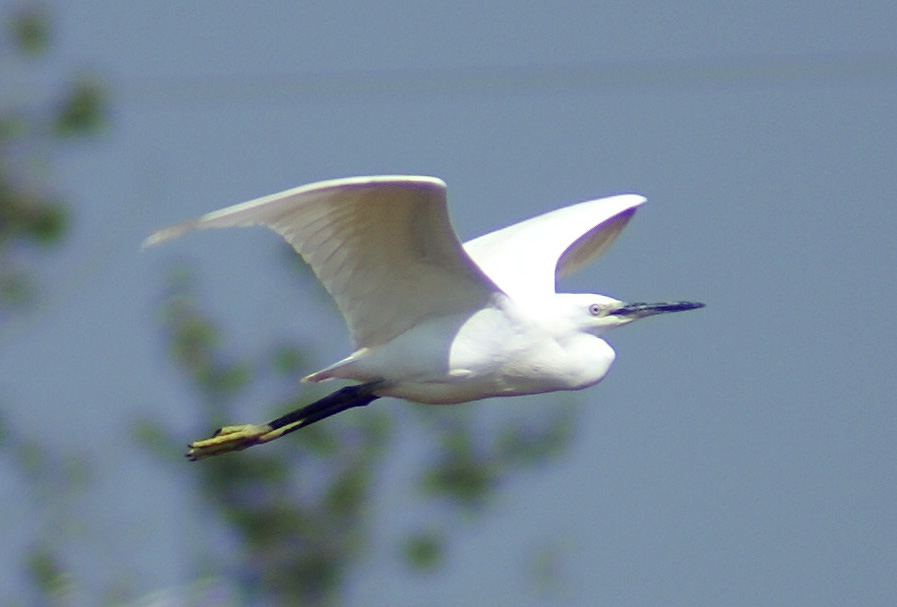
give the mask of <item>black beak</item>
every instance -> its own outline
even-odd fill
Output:
[[[638,318],[664,313],[676,312],[702,308],[705,304],[698,302],[679,301],[679,302],[646,303],[642,302],[625,304],[615,310],[608,312],[608,315],[617,315]]]

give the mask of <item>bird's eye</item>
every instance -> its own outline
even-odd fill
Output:
[[[594,316],[598,316],[599,315],[603,312],[603,307],[596,303],[594,303],[589,306],[589,313]]]

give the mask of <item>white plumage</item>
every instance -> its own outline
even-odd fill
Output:
[[[451,226],[447,213],[445,185],[439,178],[409,176],[373,176],[318,182],[229,207],[153,234],[144,243],[149,246],[197,229],[263,225],[282,235],[304,259],[334,299],[345,320],[357,350],[348,357],[305,378],[313,382],[337,377],[361,382],[361,386],[314,408],[314,415],[295,415],[288,424],[298,427],[381,396],[396,396],[424,403],[456,403],[488,397],[584,388],[603,379],[615,355],[600,335],[608,329],[647,315],[701,307],[698,303],[628,304],[599,294],[556,294],[556,279],[586,263],[608,247],[645,199],[636,195],[613,196],[561,208],[461,244]],[[236,429],[280,428],[272,425],[232,427]],[[225,441],[226,450],[248,446],[244,441],[235,446]]]

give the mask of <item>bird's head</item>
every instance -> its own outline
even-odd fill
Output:
[[[586,295],[576,295],[574,301],[578,310],[576,314],[581,318],[586,331],[595,334],[600,334],[610,329],[630,323],[638,319],[654,315],[695,309],[704,307],[704,303],[685,301],[650,303],[639,302],[635,303],[627,303],[610,297],[593,294]]]

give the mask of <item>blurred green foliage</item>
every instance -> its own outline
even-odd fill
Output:
[[[437,531],[421,531],[411,534],[405,538],[402,547],[402,554],[405,561],[414,569],[421,572],[430,571],[436,568],[441,560],[445,540],[443,534]]]
[[[43,545],[39,545],[31,550],[27,557],[27,572],[37,587],[42,590],[45,595],[59,597],[65,595],[70,581],[55,552]]]
[[[31,604],[63,604],[73,589],[63,553],[65,547],[78,539],[80,526],[76,513],[90,483],[90,465],[81,457],[61,453],[51,446],[23,435],[3,419],[0,441],[0,461],[9,463],[16,472],[30,510],[42,524],[23,554],[22,572],[30,584],[32,592]],[[11,600],[9,596],[0,590],[0,601]]]
[[[39,60],[50,53],[52,42],[48,15],[41,6],[24,5],[17,10],[3,16],[10,45],[0,45],[0,52],[14,52],[12,56],[3,58],[0,66],[15,66],[19,68],[0,75],[0,182],[0,321],[12,311],[21,311],[34,302],[38,292],[34,278],[35,248],[42,249],[58,244],[64,237],[69,219],[68,208],[52,190],[47,179],[46,165],[50,147],[66,141],[95,135],[101,128],[106,111],[106,91],[98,80],[86,75],[76,75],[54,90],[46,91],[26,79],[29,72],[40,68]]]
[[[200,499],[239,538],[241,579],[249,604],[280,605],[338,605],[340,589],[355,565],[372,555],[366,540],[375,521],[368,515],[378,488],[375,481],[387,462],[395,417],[393,408],[372,406],[351,415],[341,415],[310,426],[273,443],[187,465],[197,477]],[[573,430],[573,408],[556,408],[535,420],[524,415],[483,425],[465,409],[450,410],[417,406],[418,432],[434,446],[409,480],[418,487],[407,499],[438,502],[459,513],[482,513],[504,479],[527,467],[544,463],[563,451]],[[207,317],[193,289],[193,281],[183,269],[171,271],[160,314],[171,359],[182,371],[197,396],[200,425],[209,430],[242,420],[235,419],[239,403],[252,398],[254,383],[276,378],[281,392],[290,396],[256,415],[275,417],[323,395],[295,382],[308,368],[302,368],[310,358],[300,345],[279,343],[267,349],[260,368],[227,353],[221,331]],[[398,555],[411,572],[427,573],[444,564],[446,536],[457,517],[452,515],[395,538]],[[166,459],[183,452],[184,439],[172,439],[173,431],[145,421],[139,427],[140,436]]]
[[[25,79],[32,70],[41,69],[40,61],[49,54],[52,46],[50,20],[42,5],[23,5],[0,16],[5,27],[0,33],[6,40],[0,40],[0,66],[10,73],[0,73],[0,251],[0,321],[27,310],[39,295],[34,276],[38,254],[63,240],[68,224],[69,212],[65,204],[50,189],[46,168],[50,149],[57,145],[62,137],[86,137],[96,133],[105,114],[105,94],[98,81],[78,76],[51,93],[42,91]],[[0,460],[15,470],[35,518],[41,521],[40,529],[23,555],[22,572],[33,593],[25,604],[42,605],[70,604],[72,587],[62,549],[73,540],[80,525],[73,518],[77,503],[84,494],[90,477],[89,466],[82,458],[60,452],[52,446],[22,434],[4,418],[0,424]],[[10,601],[12,597],[0,591],[0,601]]]
[[[53,124],[53,131],[57,136],[72,137],[97,132],[103,125],[104,117],[106,113],[104,108],[106,93],[99,81],[89,76],[79,76],[69,87],[56,106]]]
[[[39,5],[21,7],[9,17],[8,26],[12,40],[17,50],[24,56],[33,56],[41,54],[47,50],[50,37],[50,21],[46,10]]]
[[[300,605],[327,605],[336,603],[340,584],[365,544],[364,508],[371,490],[372,470],[381,463],[389,433],[384,414],[377,412],[354,422],[314,426],[297,435],[292,445],[250,450],[188,465],[196,476],[201,500],[239,540],[239,575],[251,604]],[[251,388],[252,366],[227,355],[222,349],[220,332],[201,312],[186,274],[173,271],[160,315],[172,360],[183,370],[197,392],[203,427],[211,429],[234,420],[236,401]],[[277,344],[266,358],[277,378],[295,391],[296,377],[288,373],[305,357],[298,347]],[[183,454],[183,440],[168,439],[172,432],[159,428],[148,431],[149,421],[141,424],[141,437],[156,440],[155,452]],[[297,407],[298,393],[274,407],[278,411]]]
[[[367,539],[376,522],[370,512],[395,434],[395,408],[371,407],[305,428],[270,445],[189,465],[183,458],[184,437],[156,420],[144,419],[133,426],[137,439],[177,474],[194,478],[198,501],[236,541],[235,554],[222,554],[209,547],[197,556],[196,578],[210,574],[236,581],[249,605],[334,605],[340,603],[340,590],[359,561],[377,557]],[[50,150],[99,132],[107,114],[107,94],[99,79],[77,74],[54,91],[44,92],[21,78],[52,52],[52,26],[43,5],[25,5],[2,17],[9,42],[0,52],[13,52],[0,65],[19,64],[18,77],[0,74],[0,283],[0,320],[27,309],[40,294],[35,275],[40,254],[63,241],[71,218],[68,206],[51,188],[47,168]],[[530,466],[542,464],[563,451],[573,426],[570,408],[535,421],[524,416],[484,425],[466,410],[438,411],[416,406],[414,430],[433,446],[408,481],[416,488],[407,498],[448,505],[448,513],[483,513],[504,479]],[[227,353],[225,334],[210,321],[192,290],[193,279],[183,271],[171,274],[159,317],[172,363],[184,373],[196,396],[199,426],[209,430],[234,421],[240,403],[253,399],[258,384],[277,382],[283,399],[255,410],[275,416],[323,395],[295,382],[310,367],[313,356],[301,343],[274,343],[257,362]],[[75,504],[91,481],[89,463],[23,436],[3,418],[0,403],[0,458],[18,470],[43,530],[23,556],[22,569],[34,592],[23,604],[46,605],[71,604],[76,579],[71,581],[64,548],[73,538]],[[400,532],[388,557],[398,556],[411,573],[426,574],[446,564],[447,544],[458,515],[450,514]],[[301,261],[291,254],[291,266],[305,271]],[[310,289],[323,290],[307,279]],[[10,599],[0,591],[0,601]]]

